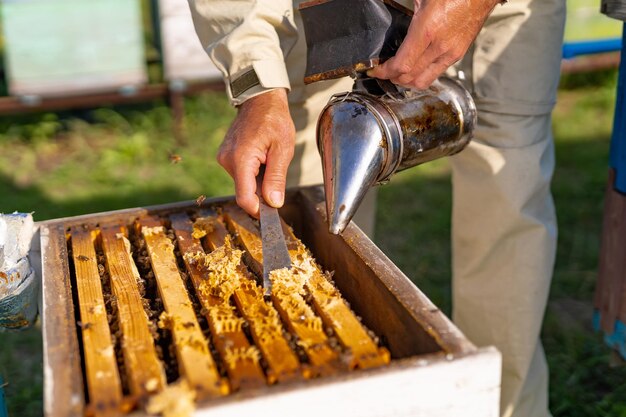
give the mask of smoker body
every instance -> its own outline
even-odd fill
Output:
[[[447,77],[441,77],[428,89],[419,91],[400,88],[389,82],[364,78],[357,79],[354,91],[334,95],[320,115],[317,130],[317,142],[322,161],[330,233],[341,233],[356,211],[367,192],[374,185],[387,182],[395,173],[429,161],[460,152],[469,143],[476,122],[477,114],[474,102],[468,91],[457,81]]]

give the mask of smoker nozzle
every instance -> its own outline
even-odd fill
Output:
[[[469,142],[476,120],[476,108],[470,95],[464,87],[454,80],[442,76],[431,88],[421,91],[408,91],[395,96],[377,96],[366,92],[354,91],[333,96],[320,115],[317,130],[317,145],[321,156],[329,231],[334,234],[340,234],[346,228],[369,189],[376,184],[386,182],[396,172],[441,157],[459,152]]]
[[[342,233],[355,213],[370,187],[382,179],[386,171],[389,176],[397,167],[391,162],[400,162],[401,149],[393,145],[400,143],[396,123],[380,102],[369,96],[356,93],[346,93],[341,95],[334,96],[329,105],[321,115],[318,125],[318,148],[322,157],[322,161],[329,231],[334,234]]]

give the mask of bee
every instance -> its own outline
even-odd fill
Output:
[[[173,164],[177,164],[181,162],[182,161],[182,157],[180,155],[171,153],[169,156],[169,161]]]
[[[79,321],[77,321],[76,324],[84,330],[87,330],[91,328],[92,326],[92,324],[88,322],[87,323],[83,323]]]
[[[204,195],[200,195],[195,201],[196,205],[201,206],[204,201],[206,200],[206,196]]]

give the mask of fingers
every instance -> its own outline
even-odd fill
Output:
[[[262,190],[257,190],[257,177],[261,165],[265,165],[264,181],[261,186],[265,201],[275,207],[283,206],[287,168],[294,154],[295,129],[288,110],[286,92],[281,90],[264,93],[245,102],[241,107],[218,152],[217,159],[234,180],[237,204],[249,214],[258,218],[259,208],[259,196]]]
[[[260,166],[260,161],[250,160],[238,165],[234,173],[233,177],[235,184],[236,203],[246,212],[254,217],[258,217],[259,211],[259,198],[256,192],[257,187],[256,178],[258,174]]]
[[[284,200],[284,195],[286,184],[286,177],[289,164],[293,156],[294,151],[293,146],[285,146],[280,142],[275,142],[270,148],[267,156],[265,174],[262,189],[262,193],[263,197],[268,204],[277,208],[282,207]]]
[[[426,89],[442,74],[446,71],[448,67],[454,63],[454,60],[449,58],[448,54],[440,55],[438,51],[432,51],[436,48],[429,48],[423,55],[423,60],[422,58],[413,70],[402,73],[396,76],[391,76],[391,78],[382,78],[388,79],[395,84],[401,86],[408,88],[412,88],[421,90]],[[374,77],[379,78],[373,70],[369,70],[368,75]],[[396,58],[391,58],[387,63]]]
[[[234,179],[236,201],[239,206],[250,215],[258,218],[259,204],[259,200],[256,194],[256,178],[261,162],[254,153],[243,152],[241,155],[237,148],[232,145],[232,136],[227,135],[218,152],[217,157],[218,162],[229,174]]]
[[[369,76],[389,80],[398,85],[410,88],[425,89],[451,65],[463,56],[475,38],[488,15],[496,3],[489,0],[476,4],[470,1],[448,2],[418,2],[406,36],[394,57],[367,72]]]
[[[411,88],[424,89],[428,88],[432,82],[428,83],[421,82],[427,77],[423,77],[423,73],[441,58],[441,52],[435,45],[431,44],[418,60],[411,70],[391,79],[392,82],[398,85]]]
[[[433,62],[422,72],[417,75],[411,82],[411,87],[419,89],[425,89],[429,87],[437,78],[447,70],[449,66],[453,64],[456,61],[448,55],[444,55]]]
[[[418,19],[414,16],[410,25],[406,36],[398,50],[395,56],[378,66],[368,71],[369,76],[382,79],[388,79],[395,83],[399,83],[400,79],[405,80],[407,76],[421,69],[421,67],[426,68],[428,60],[433,58],[422,55],[428,50],[430,43],[430,38],[424,31],[419,23]]]

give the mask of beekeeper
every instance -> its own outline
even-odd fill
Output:
[[[452,241],[453,265],[453,320],[471,341],[480,346],[493,344],[503,353],[502,416],[548,417],[548,370],[539,337],[554,263],[557,231],[550,183],[554,167],[554,149],[551,130],[551,114],[557,90],[565,12],[565,0],[513,0],[498,6],[499,0],[415,0],[413,6],[415,12],[409,31],[396,56],[373,70],[370,74],[408,87],[425,88],[451,65],[450,72],[462,72],[465,85],[472,93],[478,109],[478,123],[473,140],[463,152],[451,158],[453,185]],[[321,168],[315,142],[315,124],[320,111],[333,93],[350,90],[352,79],[342,79],[303,85],[306,51],[297,1],[283,0],[189,0],[196,30],[204,47],[224,76],[230,101],[239,111],[219,150],[218,161],[234,179],[238,204],[252,215],[258,211],[255,177],[260,164],[267,164],[262,196],[276,208],[283,204],[285,185],[321,183]],[[356,220],[368,233],[372,231],[374,206],[370,198]]]

